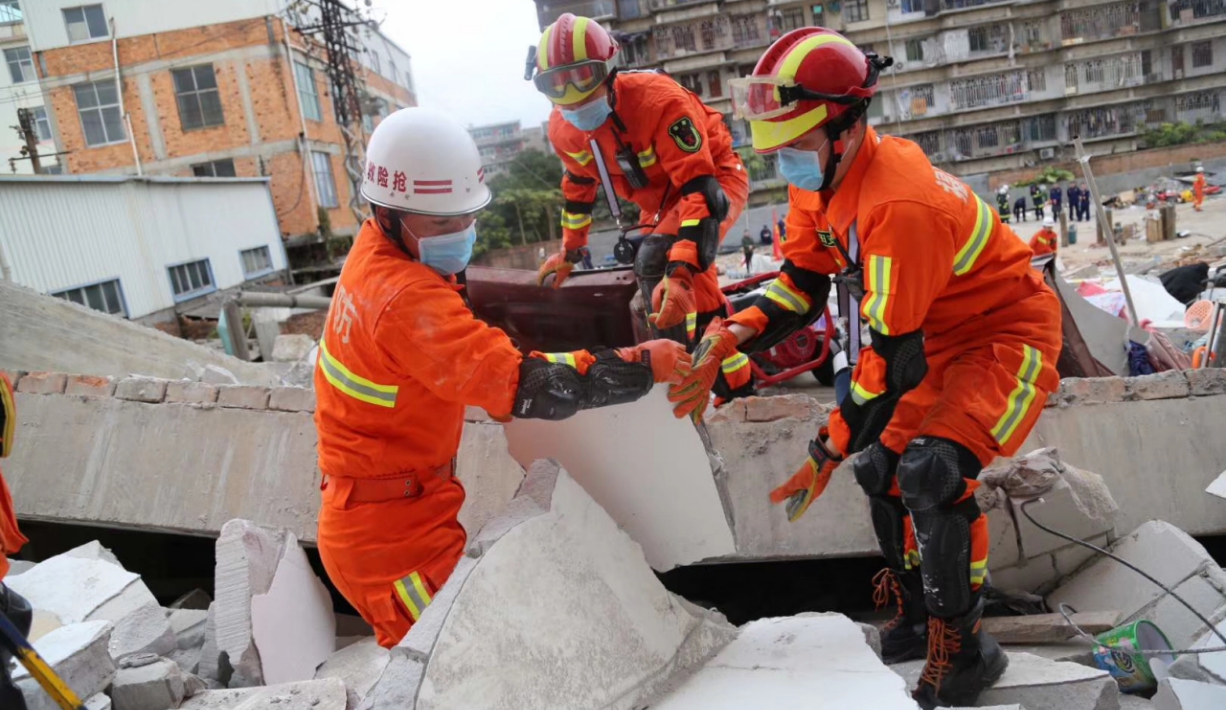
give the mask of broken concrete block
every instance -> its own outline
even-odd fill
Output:
[[[65,392],[68,377],[62,373],[40,372],[29,372],[19,379],[16,385],[17,391],[21,393],[32,394],[61,394]]]
[[[877,627],[866,623],[858,623],[865,636],[865,640],[876,656],[881,659],[882,653],[880,631]]]
[[[21,574],[33,568],[37,563],[32,561],[12,559],[8,559],[9,566],[9,570],[5,578],[11,578]]]
[[[117,384],[113,378],[84,375],[71,375],[67,379],[65,394],[79,396],[100,397],[104,398],[113,396]]]
[[[112,710],[113,707],[111,699],[106,694],[100,693],[90,697],[84,701],[86,710]]]
[[[400,710],[413,710],[416,706],[417,697],[425,670],[425,662],[412,657],[401,648],[392,649],[390,661],[374,686],[358,707],[358,710],[381,710],[385,708],[396,708]]]
[[[347,691],[347,710],[357,710],[360,704],[383,674],[391,659],[391,653],[377,644],[374,638],[368,638],[332,654],[314,675],[316,679],[337,678],[343,681]]]
[[[205,632],[208,616],[207,610],[189,609],[170,609],[168,616],[169,623],[176,639],[177,648],[181,649],[198,648],[203,646],[205,639]]]
[[[569,475],[552,462],[536,462],[511,508],[535,509],[536,514],[519,517],[516,525],[487,524],[464,558],[399,646],[363,706],[381,707],[379,698],[404,697],[404,689],[388,687],[391,683],[420,684],[416,703],[385,707],[471,708],[498,697],[504,707],[605,707],[616,701],[616,707],[628,707],[655,691],[674,672],[718,649],[734,636],[734,629],[714,616],[696,617],[690,608],[665,590],[647,564],[640,549]],[[846,622],[857,643],[871,656],[860,628]],[[538,479],[553,481],[552,492],[542,491]],[[480,539],[501,530],[498,540]],[[550,507],[543,511],[537,501],[543,499]],[[564,675],[548,670],[566,666]],[[581,653],[583,663],[572,662]]]
[[[1151,701],[1136,695],[1125,694],[1121,694],[1120,699],[1120,710],[1153,710],[1154,706]]]
[[[509,453],[506,432],[501,425],[493,423],[465,423],[456,466],[457,476],[465,486],[467,494],[458,516],[459,521],[473,537],[492,519],[501,514],[508,504],[515,496],[525,477],[524,468]]]
[[[177,649],[169,653],[167,657],[169,660],[173,661],[186,673],[195,675],[198,674],[201,659],[203,651],[203,647],[194,647],[185,649]]]
[[[229,370],[223,367],[209,363],[205,367],[199,379],[206,383],[216,385],[232,385],[239,384],[238,378]]]
[[[167,386],[165,401],[167,403],[205,405],[211,405],[217,403],[218,391],[216,386],[202,382],[171,382]]]
[[[1123,401],[1127,392],[1127,386],[1124,378],[1116,377],[1105,377],[1101,378],[1063,378],[1057,395],[1064,406],[1095,404]]]
[[[33,645],[43,659],[79,697],[89,697],[102,692],[111,682],[115,674],[115,665],[108,651],[108,644],[112,625],[105,621],[93,621],[65,626],[48,634]],[[21,690],[30,710],[58,710],[58,706],[41,688],[24,666],[18,665],[12,677]]]
[[[1076,637],[1079,633],[1059,613],[1023,616],[1003,617],[988,617],[983,619],[983,629],[1002,644],[1035,644],[1060,642]],[[1084,631],[1093,635],[1115,628],[1125,616],[1119,611],[1079,612],[1071,615],[1072,621]]]
[[[346,710],[346,694],[344,684],[336,678],[325,679],[255,688],[204,691],[194,695],[180,706],[181,710]],[[388,709],[399,706],[388,705]]]
[[[178,648],[176,638],[164,610],[155,603],[147,604],[117,620],[110,641],[110,652],[113,658],[118,660],[133,654],[151,654],[157,656],[163,656]]]
[[[148,604],[156,604],[156,600],[137,575],[105,560],[85,558],[64,554],[48,559],[21,575],[6,580],[6,584],[25,597],[37,608],[56,614],[64,624],[74,624],[85,621],[102,620],[116,622],[136,610]]]
[[[165,397],[168,381],[139,377],[130,377],[122,379],[118,382],[114,396],[119,399],[147,403],[161,403]]]
[[[814,707],[818,698],[822,707],[884,710],[916,708],[904,681],[881,662],[864,641],[862,631],[843,615],[802,614],[796,617],[761,619],[745,625],[735,639],[676,688],[649,706],[656,710],[709,710],[715,708],[748,707],[771,709]]]
[[[229,682],[229,687],[245,687],[264,684],[259,655],[253,636],[251,601],[253,596],[268,592],[286,544],[286,532],[261,527],[247,520],[233,520],[226,523],[216,544],[215,599],[213,608],[217,650],[226,655],[233,672]],[[207,652],[201,661],[201,672],[205,673],[210,663]]]
[[[1226,472],[1222,472],[1206,489],[1206,493],[1217,496],[1217,497],[1226,499]]]
[[[1100,476],[1083,472],[1073,473],[1069,466],[1070,471],[1053,482],[1052,488],[1034,499],[1009,497],[1020,536],[1020,550],[1023,557],[1032,558],[1068,545],[1068,541],[1043,531],[1022,514],[1021,506],[1026,504],[1026,512],[1038,522],[1078,539],[1087,539],[1114,529],[1114,518],[1118,508]],[[1082,499],[1068,479],[1079,475],[1083,477],[1078,483],[1087,486],[1095,482],[1098,488]]]
[[[1009,651],[1009,666],[1005,673],[993,686],[982,693],[976,705],[980,707],[1020,705],[1027,710],[1117,710],[1120,693],[1112,677],[1105,671],[1073,663],[1052,661],[1035,655]],[[924,665],[922,660],[893,665],[892,669],[906,680],[909,688],[915,688]]]
[[[1226,707],[1226,687],[1218,685],[1174,678],[1169,678],[1161,680],[1153,699],[1154,710],[1219,710]]]
[[[28,641],[33,642],[51,632],[63,626],[61,619],[55,614],[41,609],[34,609],[31,628],[26,637]]]
[[[1226,653],[1206,653],[1204,654],[1186,654],[1179,656],[1169,670],[1172,677],[1226,685]],[[1199,649],[1216,647],[1224,645],[1221,639],[1211,630],[1207,630],[1190,648]],[[1226,622],[1217,622],[1217,630],[1226,635]]]
[[[204,641],[195,673],[207,681],[218,683],[224,688],[229,681],[233,672],[227,659],[218,647],[216,629],[216,601],[209,607],[205,628]]]
[[[287,538],[274,578],[266,594],[253,596],[251,603],[252,630],[265,683],[274,684],[313,679],[317,668],[335,651],[335,617],[330,593],[311,568],[305,554],[291,533]]]
[[[1226,372],[1219,368],[1200,368],[1184,371],[1190,385],[1190,393],[1194,396],[1205,396],[1220,395],[1226,392]]]
[[[315,412],[316,401],[314,390],[305,388],[293,387],[272,388],[268,408],[272,410],[290,412]]]
[[[276,336],[271,355],[273,362],[296,362],[306,357],[315,346],[315,342],[310,336],[302,334],[284,334]]]
[[[992,566],[989,558],[990,573],[989,577],[991,585],[995,588],[1010,592],[1024,592],[1035,593],[1039,590],[1045,590],[1054,585],[1059,576],[1051,555],[1042,555],[1033,559],[1021,561],[1012,567],[1000,568]]]
[[[737,423],[746,421],[747,412],[745,404],[745,398],[738,398],[714,408],[713,412],[710,408],[705,418],[708,423],[715,423],[719,424],[728,423]]]
[[[76,557],[84,559],[97,559],[102,560],[123,568],[123,566],[111,550],[102,546],[101,543],[95,540],[62,553],[67,556]]]
[[[1190,390],[1189,381],[1182,370],[1169,370],[1161,373],[1126,378],[1127,393],[1125,398],[1143,400],[1177,398],[1189,396]]]
[[[170,604],[168,608],[173,609],[183,609],[207,611],[213,600],[208,593],[201,589],[195,589],[180,597]]]
[[[1075,573],[1099,556],[1097,552],[1081,545],[1069,544],[1050,553],[1057,575],[1057,579],[1066,577]],[[1084,540],[1101,549],[1109,549],[1111,542],[1111,533],[1104,533]]]
[[[812,416],[815,410],[820,409],[821,405],[810,396],[801,394],[761,397],[756,396],[744,398],[745,414],[744,420],[750,422],[768,422],[786,418],[806,419]]]
[[[267,409],[270,393],[269,388],[237,385],[235,386],[223,386],[219,388],[217,401],[219,406],[225,408],[235,408],[253,410],[263,410]]]
[[[184,674],[178,666],[172,661],[149,655],[145,656],[130,657],[135,663],[123,663],[116,674],[110,694],[116,710],[165,710],[178,708],[186,694]]]

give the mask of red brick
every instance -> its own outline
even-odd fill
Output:
[[[249,386],[236,385],[234,386],[223,386],[219,388],[217,401],[220,406],[226,408],[237,408],[253,410],[267,410],[270,397],[270,392],[268,388]]]
[[[67,382],[67,377],[64,373],[31,372],[21,377],[17,385],[17,391],[30,394],[64,394]]]
[[[167,381],[141,377],[129,377],[118,382],[114,396],[118,399],[147,403],[161,403],[165,397],[167,386]]]
[[[290,412],[315,412],[315,395],[314,390],[296,387],[281,387],[272,389],[269,401],[268,408],[272,410]]]
[[[165,402],[202,405],[211,405],[216,404],[218,397],[218,390],[216,386],[203,382],[170,382],[167,387]]]
[[[807,395],[792,394],[764,397],[751,397],[745,398],[746,415],[745,420],[749,422],[768,422],[788,418],[806,419],[812,416],[814,400]]]
[[[73,375],[68,378],[65,393],[69,395],[76,395],[106,398],[112,397],[116,389],[116,383],[113,378],[83,375]]]

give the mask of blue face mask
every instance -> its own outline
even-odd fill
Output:
[[[612,109],[605,97],[574,110],[566,109],[561,109],[562,117],[577,129],[587,132],[594,131],[600,127],[612,113]]]
[[[801,189],[813,191],[821,190],[824,180],[822,168],[819,162],[819,151],[804,151],[784,146],[778,153],[778,163],[780,172],[787,182]]]
[[[447,276],[455,274],[465,269],[471,257],[476,238],[475,223],[464,230],[459,232],[424,238],[419,238],[417,243],[421,262],[443,275]]]

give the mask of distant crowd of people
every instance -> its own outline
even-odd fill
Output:
[[[1090,220],[1090,192],[1084,183],[1072,183],[1065,189],[1062,182],[1048,190],[1043,184],[1035,183],[1028,188],[1035,221],[1041,221],[1050,216],[1053,221],[1060,213],[1064,206],[1064,199],[1067,194],[1069,219],[1076,222],[1086,221]],[[1011,190],[1009,185],[1002,185],[997,192],[997,203],[1001,221],[1005,223],[1027,221],[1028,210],[1026,203],[1026,194],[1011,200]]]

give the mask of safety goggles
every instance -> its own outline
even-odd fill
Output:
[[[793,111],[797,102],[804,100],[829,102],[851,106],[871,94],[863,89],[858,89],[853,93],[841,95],[826,94],[809,90],[790,81],[771,76],[751,76],[729,81],[734,114],[735,118],[756,121],[779,117]]]
[[[569,86],[581,94],[590,93],[598,88],[606,79],[612,70],[612,61],[591,60],[575,64],[566,65],[538,72],[533,78],[536,88],[552,100],[560,100],[567,96]]]

